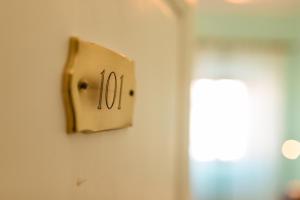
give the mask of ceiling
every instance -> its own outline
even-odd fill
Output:
[[[300,15],[300,0],[248,0],[248,3],[240,4],[238,4],[230,3],[225,0],[198,0],[199,4],[199,9],[200,11],[204,11],[227,12],[254,12],[273,13],[280,14],[284,13],[284,14],[288,13],[291,14],[291,13],[295,14]]]

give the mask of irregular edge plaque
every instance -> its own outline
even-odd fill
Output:
[[[74,71],[73,73],[72,67],[75,60],[76,55],[78,51],[79,45],[79,39],[75,37],[71,37],[69,41],[69,46],[68,55],[64,70],[63,77],[63,97],[66,116],[66,129],[67,133],[74,133],[77,131],[76,124],[76,120],[75,116],[74,105],[72,97],[72,91],[71,87],[70,87],[73,75]]]
[[[98,132],[111,130],[115,130],[132,126],[132,123],[129,125],[100,130],[78,130],[76,119],[77,120],[76,116],[75,105],[75,104],[72,97],[74,91],[72,91],[71,85],[74,74],[73,64],[75,63],[76,57],[79,51],[81,41],[79,38],[75,37],[71,37],[69,41],[69,49],[66,63],[65,64],[63,75],[62,88],[64,105],[65,109],[66,127],[66,131],[69,135],[70,134],[78,132],[85,133],[94,133]],[[107,48],[97,45],[98,46],[114,53],[115,54],[118,54],[108,49]],[[123,55],[118,53],[121,57],[126,57]],[[96,44],[88,42],[91,44],[96,45]],[[130,62],[134,63],[132,60]]]

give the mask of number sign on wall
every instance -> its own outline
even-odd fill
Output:
[[[124,128],[132,125],[134,99],[135,97],[135,86],[134,65],[133,61],[122,55],[95,44],[83,41],[76,38],[70,38],[69,56],[65,68],[64,73],[63,90],[67,121],[67,133],[80,132],[88,133]]]

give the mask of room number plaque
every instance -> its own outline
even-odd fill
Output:
[[[67,133],[80,132],[89,133],[124,128],[132,125],[133,111],[135,96],[135,87],[134,62],[126,57],[101,46],[75,38],[70,38],[69,53],[64,72],[63,83],[63,92],[66,111],[67,123]]]

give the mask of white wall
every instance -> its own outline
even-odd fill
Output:
[[[178,102],[177,86],[179,65],[178,60],[178,24],[174,13],[157,0],[25,0],[1,0],[0,13],[0,95],[0,199],[7,200],[93,200],[170,200],[175,198],[176,190],[176,125],[177,118],[176,106]],[[137,92],[133,128],[88,135],[81,134],[67,135],[65,131],[65,118],[61,90],[61,82],[63,69],[67,56],[69,36],[78,36],[83,39],[95,42],[123,53],[134,59],[136,63]]]

